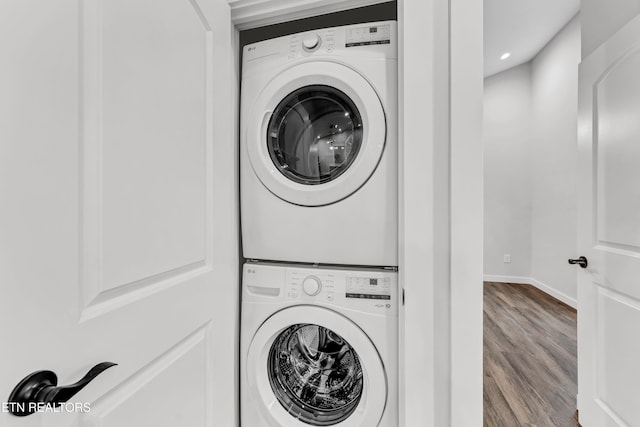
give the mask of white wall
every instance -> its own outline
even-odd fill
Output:
[[[484,230],[484,272],[488,279],[497,280],[504,276],[529,278],[531,274],[531,223],[532,201],[530,147],[534,139],[532,135],[531,70],[530,64],[526,63],[485,79],[484,86],[484,117],[483,136],[485,163],[484,209],[485,213]],[[503,263],[503,254],[511,254],[511,263]]]
[[[399,52],[400,179],[400,254],[399,271],[406,299],[401,315],[401,390],[400,425],[404,427],[465,427],[482,425],[482,191],[482,146],[480,138],[482,122],[482,2],[471,0],[398,0],[400,46]]]
[[[485,160],[485,279],[490,280],[532,284],[572,306],[576,304],[576,269],[568,265],[567,259],[576,256],[576,150],[578,67],[580,60],[580,19],[576,17],[570,21],[530,63],[490,77],[485,80],[485,115],[484,126]],[[504,253],[512,254],[512,264],[503,264]]]
[[[482,142],[483,112],[483,3],[475,0],[450,0],[450,108],[450,200],[451,336],[451,427],[481,426],[483,414],[483,291],[481,286],[483,273],[483,150]],[[445,188],[440,184],[440,191],[447,192]],[[421,423],[415,426],[425,426]]]
[[[553,296],[574,304],[577,293],[575,268],[567,263],[567,258],[576,258],[577,242],[576,220],[577,188],[576,184],[578,67],[580,60],[580,22],[577,16],[532,60],[532,101],[535,124],[535,140],[532,147],[532,253],[531,274],[539,286],[548,287]]]
[[[582,43],[582,57],[585,58],[611,36],[640,12],[640,0],[581,0],[581,19],[583,24]]]
[[[418,1],[410,0],[398,0],[399,63],[399,248],[399,277],[405,296],[404,306],[400,313],[400,427],[426,426],[450,426],[451,388],[450,311],[449,222],[449,86],[449,1],[437,0]]]

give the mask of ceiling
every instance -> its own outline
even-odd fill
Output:
[[[579,10],[580,6],[580,0],[484,0],[484,73],[486,77],[529,61],[552,39]],[[508,51],[511,55],[506,59],[501,61],[501,56]]]

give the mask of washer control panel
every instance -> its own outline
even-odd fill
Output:
[[[296,301],[302,303],[320,303],[339,306],[361,311],[391,315],[397,315],[397,272],[372,269],[368,270],[363,269],[359,270],[318,268],[304,268],[286,267],[284,296],[285,300]]]
[[[391,300],[391,277],[372,277],[348,276],[346,286],[346,298],[372,299],[379,300]]]
[[[345,309],[387,316],[398,316],[398,275],[397,271],[371,268],[313,267],[297,266],[275,263],[251,263],[244,264],[243,273],[243,300],[248,302],[306,304],[328,305]]]

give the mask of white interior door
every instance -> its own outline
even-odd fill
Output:
[[[3,0],[0,4],[0,319],[2,330],[0,358],[0,401],[5,403],[13,387],[27,374],[44,368],[56,372],[61,386],[73,383],[100,361],[116,362],[70,401],[90,404],[90,412],[40,412],[20,419],[9,414],[4,404],[0,413],[1,426],[96,426],[115,427],[236,426],[237,304],[238,282],[236,153],[234,142],[234,92],[230,14],[225,0]]]
[[[640,16],[629,23],[581,63],[580,70],[579,134],[579,165],[580,169],[578,254],[588,258],[588,267],[578,272],[578,336],[579,388],[578,405],[580,422],[585,427],[624,426],[640,426],[640,231]]]

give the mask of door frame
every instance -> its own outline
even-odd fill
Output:
[[[483,92],[482,51],[482,3],[469,0],[397,0],[399,47],[399,278],[404,304],[400,313],[400,426],[429,426],[459,426],[480,425],[482,421],[482,334],[483,229],[482,100]],[[228,0],[235,41],[234,52],[236,125],[239,119],[239,31],[384,2],[380,0],[290,0],[282,1]],[[238,141],[238,125],[233,140]]]

